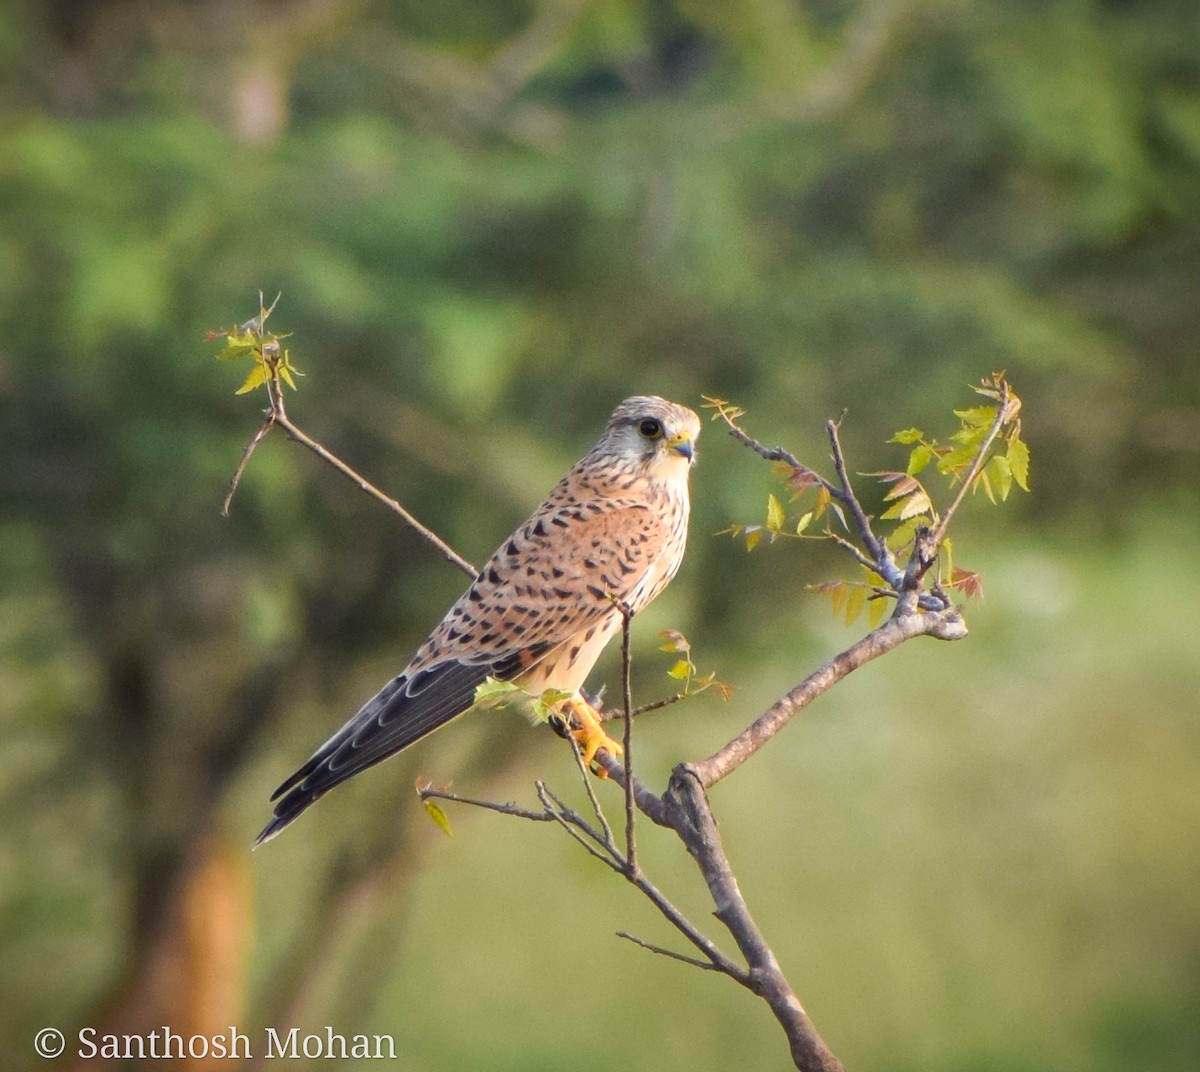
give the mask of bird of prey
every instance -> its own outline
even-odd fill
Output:
[[[602,651],[622,625],[622,604],[635,614],[660,593],[678,570],[684,553],[689,512],[688,477],[701,422],[693,410],[655,396],[635,396],[619,404],[597,443],[561,480],[543,503],[498,549],[398,676],[391,680],[274,792],[274,816],[257,838],[257,845],[275,836],[332,787],[404,749],[473,706],[477,688],[489,678],[511,682],[535,696],[549,689],[568,694],[559,707],[589,766],[600,748],[619,756],[622,747],[605,734],[596,712],[579,691]]]

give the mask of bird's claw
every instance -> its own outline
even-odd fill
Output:
[[[592,706],[582,699],[577,700],[573,699],[564,703],[564,709],[578,725],[573,725],[569,732],[580,750],[582,761],[590,770],[600,749],[608,751],[615,759],[623,754],[623,746],[605,733],[598,714]],[[596,775],[602,778],[607,778],[607,772],[601,764],[595,768]]]

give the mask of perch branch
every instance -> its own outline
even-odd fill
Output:
[[[253,451],[273,427],[278,426],[290,439],[304,447],[394,513],[422,539],[436,550],[448,561],[473,579],[477,574],[477,569],[431,529],[422,523],[400,503],[382,491],[292,422],[287,414],[280,374],[280,354],[278,340],[270,338],[262,342],[261,351],[268,370],[266,385],[269,401],[263,422],[246,447],[231,480],[231,485],[223,506],[223,512],[228,516],[232,501]],[[261,334],[264,320],[271,310],[265,309],[259,318],[244,326]]]

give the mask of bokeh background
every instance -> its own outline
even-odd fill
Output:
[[[332,795],[279,840],[250,855],[272,788],[398,667],[460,589],[463,579],[374,503],[281,438],[258,450],[228,520],[218,508],[262,401],[233,395],[243,371],[216,362],[204,331],[249,318],[265,289],[305,378],[291,415],[480,562],[586,448],[622,396],[653,391],[698,406],[702,392],[744,404],[750,430],[824,466],[823,419],[841,413],[852,466],[866,472],[902,463],[890,432],[913,424],[944,435],[979,377],[1005,368],[1024,401],[1034,491],[1000,510],[974,500],[960,518],[955,559],[984,575],[964,643],[913,642],[828,694],[713,797],[730,855],[761,925],[833,1050],[859,1072],[1194,1069],[1200,1059],[1200,644],[1197,640],[1200,428],[1200,23],[1193,0],[653,0],[114,0],[5,3],[0,23],[0,1066],[31,1067],[37,1028],[259,1032],[263,1026],[392,1035],[405,1071],[786,1068],[784,1041],[763,1006],[728,982],[635,949],[613,931],[674,943],[645,903],[553,829],[454,810],[452,839],[428,821],[411,790],[416,776],[496,799],[531,800],[534,778],[578,792],[562,742],[510,715],[468,719]],[[788,541],[750,554],[716,530],[762,517],[771,471],[710,425],[702,439],[691,550],[680,578],[637,627],[635,694],[644,701],[672,691],[654,631],[683,629],[701,666],[738,686],[731,704],[706,695],[640,724],[638,758],[649,781],[718,745],[813,667],[856,638],[807,587],[849,568],[817,543]],[[701,922],[710,908],[674,842],[645,831],[645,867]],[[611,652],[592,683],[618,684]]]

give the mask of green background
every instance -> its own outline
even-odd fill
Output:
[[[218,508],[261,408],[203,334],[251,316],[259,289],[284,295],[275,318],[305,376],[291,415],[479,563],[590,444],[621,397],[652,391],[697,407],[705,393],[747,406],[750,431],[827,470],[822,421],[845,410],[844,440],[855,471],[901,467],[890,433],[913,424],[944,437],[978,378],[1004,368],[1023,399],[1034,489],[998,510],[972,499],[957,522],[954,557],[985,580],[963,643],[914,642],[846,680],[712,795],[728,851],[756,917],[831,1048],[854,1070],[1192,1070],[1200,1053],[1200,647],[1196,640],[1200,394],[1200,26],[1192,0],[575,2],[106,2],[0,3],[0,999],[4,1066],[43,1067],[30,1041],[38,1028],[313,1030],[391,1034],[403,1069],[706,1069],[787,1067],[785,1042],[765,1008],[730,982],[637,950],[612,932],[677,944],[641,899],[550,827],[454,809],[452,840],[427,820],[411,789],[418,775],[469,794],[531,802],[535,778],[578,793],[562,743],[511,714],[470,718],[334,794],[279,840],[250,856],[271,789],[405,661],[462,586],[462,578],[366,497],[280,437],[259,448],[227,520]],[[644,701],[673,690],[655,631],[683,629],[701,667],[738,686],[731,704],[708,695],[643,720],[638,765],[659,786],[675,762],[708,754],[819,663],[857,639],[806,586],[853,571],[830,548],[792,540],[747,553],[717,530],[760,519],[775,477],[712,424],[700,439],[690,555],[673,587],[636,625],[634,693]],[[644,866],[696,920],[717,930],[691,864],[661,832],[644,831]],[[619,685],[612,652],[592,681]]]

